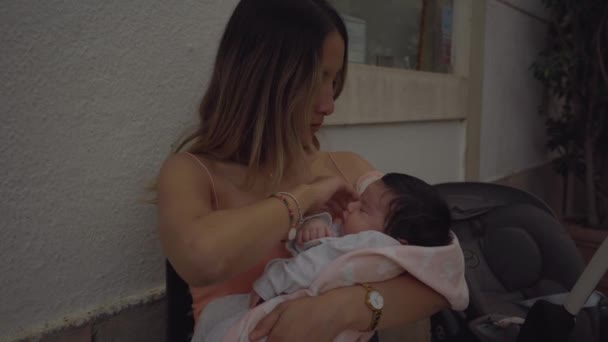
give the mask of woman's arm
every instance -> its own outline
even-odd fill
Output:
[[[251,340],[256,341],[267,336],[269,342],[284,341],[331,341],[342,332],[349,329],[361,331],[367,330],[371,322],[372,313],[365,303],[365,289],[360,286],[351,286],[329,291],[322,295],[315,297],[307,297],[281,303],[274,310],[258,323],[255,329],[250,335]],[[447,301],[440,295],[409,275],[403,275],[387,281],[375,283],[371,285],[384,296],[385,305],[377,329],[383,329],[415,322],[429,317],[440,310],[448,307]]]
[[[211,284],[250,268],[265,257],[286,234],[289,224],[289,214],[283,203],[273,198],[261,200],[252,204],[236,209],[213,211],[210,180],[187,155],[177,154],[167,160],[161,170],[158,183],[158,205],[160,238],[165,253],[178,273],[192,286],[202,286]],[[307,210],[314,204],[329,200],[333,193],[348,191],[348,186],[333,179],[325,179],[314,185],[301,185],[290,191],[298,198],[303,211]],[[295,209],[295,203],[291,203],[291,207]]]
[[[377,328],[378,330],[415,322],[428,317],[441,310],[449,307],[447,300],[442,296],[410,275],[402,275],[387,281],[371,284],[384,298],[384,306],[382,315]],[[344,325],[349,328],[362,331],[368,328],[371,321],[372,313],[365,303],[366,290],[361,286],[354,286],[327,292],[328,301],[348,306],[350,310],[345,310],[346,315]]]

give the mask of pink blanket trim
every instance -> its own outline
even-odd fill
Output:
[[[326,266],[311,286],[288,295],[283,295],[272,299],[248,311],[244,317],[227,332],[224,341],[248,341],[247,337],[260,320],[273,310],[280,303],[305,296],[315,296],[336,288],[369,282],[373,283],[390,279],[407,272],[439,293],[444,296],[454,310],[462,310],[467,307],[469,299],[468,289],[464,276],[464,259],[457,238],[452,233],[452,243],[446,246],[436,247],[424,247],[403,245],[387,247],[363,249],[347,253],[336,259]],[[344,331],[334,341],[367,341],[371,334],[354,331]]]

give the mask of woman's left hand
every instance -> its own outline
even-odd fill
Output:
[[[250,335],[251,341],[257,341],[267,336],[267,342],[294,341],[318,341],[320,342],[331,341],[343,331],[347,329],[347,320],[346,316],[347,310],[335,300],[336,297],[323,295],[315,297],[306,297],[297,299],[279,304],[273,311],[260,321]]]

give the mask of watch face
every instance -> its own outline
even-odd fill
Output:
[[[379,292],[375,291],[371,291],[369,295],[370,304],[377,310],[378,310],[382,309],[384,304],[384,300],[382,296]]]

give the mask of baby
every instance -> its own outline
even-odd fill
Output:
[[[333,223],[330,215],[325,213],[309,217],[298,231],[297,239],[286,244],[293,257],[273,260],[268,263],[264,272],[255,282],[252,294],[237,294],[223,297],[211,302],[202,313],[192,341],[219,341],[234,334],[247,334],[253,323],[247,314],[254,311],[250,309],[262,300],[267,301],[283,294],[291,294],[302,289],[316,290],[311,287],[328,265],[334,264],[336,259],[351,252],[374,248],[389,247],[382,250],[393,250],[403,245],[433,247],[453,244],[453,236],[449,230],[451,219],[449,208],[435,188],[421,180],[411,176],[394,173],[383,175],[377,173],[364,176],[358,183],[358,191],[362,192],[359,201],[350,203],[344,212],[340,223]],[[354,269],[347,266],[340,270],[344,286],[355,283]],[[369,278],[381,280],[386,274],[405,271],[401,268],[390,271],[379,264]],[[427,274],[426,282],[438,279],[429,275],[435,271],[431,268],[423,274]],[[421,264],[415,263],[412,267],[426,268]],[[442,256],[438,249],[432,251]]]
[[[289,259],[275,259],[267,265],[264,273],[254,284],[254,292],[251,297],[250,306],[258,303],[260,299],[267,300],[285,293],[291,293],[309,286],[324,266],[341,255],[358,249],[394,246],[402,244],[431,247],[448,245],[451,240],[449,229],[451,222],[451,217],[449,207],[435,188],[420,179],[405,174],[389,173],[368,185],[358,201],[350,203],[344,212],[342,222],[332,224],[331,216],[325,213],[308,217],[299,229],[295,243],[289,243],[288,248],[294,257]]]
[[[391,173],[370,184],[362,194],[360,200],[349,204],[343,215],[343,224],[332,224],[327,219],[327,214],[322,214],[309,217],[299,231],[296,242],[301,245],[309,241],[325,237],[342,236],[370,230],[383,232],[403,243],[424,246],[440,246],[449,243],[449,228],[451,221],[449,209],[447,205],[435,188],[420,179],[405,174]]]

